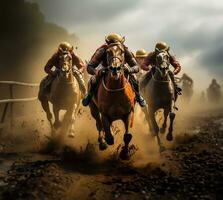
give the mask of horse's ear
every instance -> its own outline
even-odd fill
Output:
[[[125,36],[123,36],[121,40],[122,45],[125,41]]]

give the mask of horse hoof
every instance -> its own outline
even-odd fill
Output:
[[[108,145],[113,145],[114,143],[114,137],[111,135],[107,136],[105,136],[105,140]]]
[[[123,160],[129,160],[129,154],[128,149],[124,148],[123,148],[120,153],[119,156],[120,159]]]
[[[162,127],[161,126],[160,133],[164,134],[166,130],[166,128]]]
[[[165,151],[167,149],[163,146],[160,146],[160,151],[159,149],[160,153],[161,153]]]
[[[172,134],[168,133],[166,137],[166,138],[168,141],[172,141],[173,139],[173,138]]]
[[[103,151],[107,149],[107,144],[105,142],[101,142],[100,144],[99,142],[99,150]]]
[[[57,129],[61,126],[61,122],[56,122],[58,123],[55,122],[53,126],[54,126],[55,129]]]

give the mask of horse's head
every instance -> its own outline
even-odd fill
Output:
[[[59,59],[60,71],[60,76],[62,76],[63,78],[67,78],[70,76],[68,75],[72,73],[72,57],[70,53],[71,52],[66,52],[64,53],[59,55]]]
[[[169,70],[169,56],[168,52],[164,51],[159,52],[156,56],[156,68],[159,72],[162,78],[166,77]]]
[[[109,45],[107,51],[107,60],[109,73],[111,73],[111,76],[115,78],[117,81],[119,78],[121,73],[123,73],[123,69],[125,61],[124,50],[124,46],[120,43],[113,43]]]

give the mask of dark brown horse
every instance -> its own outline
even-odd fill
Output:
[[[173,138],[172,134],[173,130],[173,122],[175,117],[175,113],[173,111],[175,99],[174,92],[174,87],[169,75],[168,70],[169,72],[169,62],[168,55],[166,52],[162,52],[157,55],[157,66],[154,67],[154,73],[152,74],[152,78],[142,90],[142,92],[146,100],[149,108],[144,110],[152,135],[157,136],[158,144],[160,148],[160,152],[164,151],[165,149],[159,137],[159,133],[165,133],[167,125],[167,118],[169,115],[170,122],[169,129],[166,137],[170,142]],[[159,109],[164,109],[164,121],[162,126],[160,129],[156,120],[156,114]]]
[[[107,52],[108,70],[106,75],[102,79],[90,105],[91,114],[95,118],[96,122],[97,130],[99,131],[99,135],[98,139],[99,143],[99,148],[104,151],[107,147],[107,145],[114,145],[114,138],[111,132],[111,126],[113,121],[118,120],[122,120],[125,126],[124,141],[124,145],[120,153],[120,159],[128,159],[129,155],[129,144],[132,138],[132,134],[129,132],[129,128],[132,127],[133,123],[135,100],[135,94],[129,81],[128,80],[128,75],[125,75],[124,70],[124,65],[125,61],[124,50],[123,46],[120,44],[113,44],[108,47]]]

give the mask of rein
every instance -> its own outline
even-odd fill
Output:
[[[126,87],[129,80],[129,74],[126,79],[124,74],[125,83],[124,81],[124,86],[120,88],[114,89],[108,88],[105,83],[105,75],[102,79],[102,84],[105,90],[109,92],[118,92],[123,91]],[[123,58],[116,56],[116,55],[115,53],[112,57],[108,58],[107,59],[108,64],[110,64],[112,60],[117,59],[122,63],[121,65],[123,68],[124,64],[124,60],[121,59]],[[124,50],[123,46],[118,43],[113,43],[115,44],[110,44],[108,47],[108,49],[113,47],[114,46],[120,47],[119,48],[123,53],[124,51]]]
[[[63,83],[65,84],[69,84],[67,85],[75,83],[74,82],[74,76],[72,79],[72,81],[66,81],[66,79],[64,79]],[[62,79],[59,79],[61,77],[57,76],[58,79],[60,80]],[[71,77],[72,75],[73,77],[72,72],[68,72],[71,73]],[[71,69],[68,71],[73,71]]]
[[[171,81],[169,80],[165,81],[163,80],[159,80],[155,79],[154,74],[152,72],[152,77],[155,82],[159,82],[168,83]],[[157,67],[156,70],[159,70]]]
[[[123,87],[122,88],[112,89],[108,88],[105,84],[105,77],[103,77],[102,82],[102,84],[105,90],[109,92],[117,92],[122,91],[126,88],[129,78],[129,74],[128,76]]]

